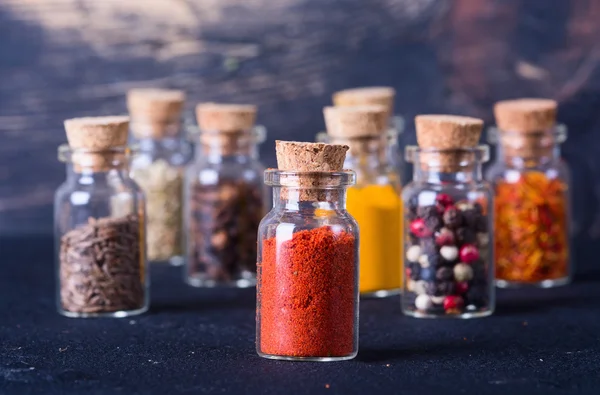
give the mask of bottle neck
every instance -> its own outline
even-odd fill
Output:
[[[169,139],[174,140],[181,138],[182,123],[179,117],[168,119],[152,119],[148,117],[141,117],[132,117],[130,123],[130,127],[132,134],[137,141],[146,140],[150,140],[159,141],[164,139],[169,140]]]
[[[435,184],[446,184],[453,183],[457,184],[464,183],[479,182],[483,180],[482,171],[482,162],[475,162],[469,165],[464,166],[454,171],[452,170],[441,168],[429,167],[417,164],[413,165],[413,179],[416,181],[420,181]]]
[[[327,189],[315,189],[311,190],[289,187],[277,186],[273,188],[273,203],[274,209],[279,210],[305,212],[309,213],[314,212],[338,211],[346,209],[346,193],[345,188]]]
[[[66,170],[67,181],[80,184],[88,185],[95,184],[93,185],[111,184],[118,180],[123,180],[129,178],[129,170],[128,166],[115,166],[108,168],[99,169],[92,167],[83,167],[75,163],[67,163]]]
[[[201,157],[212,163],[219,163],[229,161],[235,161],[237,162],[258,159],[258,144],[251,134],[245,132],[235,133],[209,133],[203,132],[200,136],[199,142],[196,146],[196,157]]]
[[[329,136],[329,142],[333,144],[342,144],[350,146],[346,156],[344,167],[350,169],[371,169],[386,166],[390,161],[391,148],[388,143],[389,137],[383,133],[381,136],[370,136],[350,138],[344,138]]]
[[[496,151],[497,157],[500,158],[507,167],[517,169],[532,168],[541,166],[556,162],[560,159],[560,145],[555,143],[554,143],[549,146],[526,147],[516,148],[501,144],[497,144]]]
[[[521,132],[523,131],[509,131],[493,128],[487,133],[491,142],[497,144],[496,150],[497,156],[507,167],[516,168],[520,168],[537,167],[557,161],[560,157],[560,144],[566,140],[567,134],[566,128],[562,125],[557,125],[549,130]]]

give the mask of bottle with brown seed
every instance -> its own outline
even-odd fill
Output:
[[[246,287],[256,285],[256,231],[265,212],[265,195],[262,177],[264,168],[258,159],[257,147],[265,138],[264,128],[255,125],[256,107],[251,105],[233,105],[204,103],[198,105],[196,111],[200,129],[195,162],[186,170],[184,215],[186,243],[186,281],[191,285],[201,287],[227,286]]]
[[[182,137],[181,116],[185,99],[185,92],[177,90],[153,89],[133,89],[128,92],[127,105],[131,119],[130,128],[138,149],[131,164],[131,175],[143,190],[147,201],[147,234],[148,248],[147,255],[150,262],[170,263],[177,266],[183,263],[182,217],[184,168],[191,156],[191,147]]]
[[[129,117],[98,117],[72,119],[65,121],[68,145],[59,146],[59,159],[67,164],[67,179],[55,193],[55,232],[57,256],[57,306],[59,313],[71,317],[89,317],[102,316],[123,317],[143,313],[149,308],[148,277],[145,253],[145,204],[143,192],[129,176],[128,171],[131,152],[127,145]]]

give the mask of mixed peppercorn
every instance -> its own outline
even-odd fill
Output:
[[[409,201],[407,209],[408,229],[406,255],[406,288],[407,292],[404,303],[407,310],[431,315],[444,314],[461,314],[466,311],[477,311],[486,309],[489,303],[491,280],[489,276],[489,240],[488,217],[481,203],[464,200],[455,201],[449,194],[438,194],[434,205],[418,206],[418,195],[413,196]]]

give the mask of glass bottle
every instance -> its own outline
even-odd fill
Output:
[[[405,236],[405,276],[402,309],[405,314],[416,317],[445,317],[468,318],[487,316],[493,313],[495,303],[493,276],[492,226],[492,189],[482,177],[482,164],[490,158],[487,146],[476,146],[481,132],[482,122],[473,118],[448,116],[417,116],[417,141],[425,147],[408,146],[406,150],[406,161],[413,163],[413,181],[403,188]],[[422,136],[427,132],[432,132],[430,136]]]
[[[331,361],[350,359],[356,356],[358,348],[358,225],[345,209],[345,190],[354,183],[354,174],[350,171],[340,171],[333,167],[333,171],[318,171],[318,151],[325,145],[314,143],[290,143],[278,142],[278,152],[284,144],[308,145],[306,166],[292,166],[302,171],[266,170],[265,183],[273,188],[274,207],[261,222],[258,237],[257,329],[256,349],[259,355],[266,358],[292,360]],[[278,154],[279,168],[285,165]],[[340,170],[343,163],[344,147],[339,165]]]
[[[318,139],[332,143],[349,145],[343,169],[353,170],[356,174],[356,184],[347,190],[347,209],[359,224],[361,230],[360,261],[361,267],[359,280],[361,296],[374,297],[383,297],[399,294],[402,288],[402,260],[403,256],[402,219],[402,201],[400,195],[400,175],[392,164],[390,146],[394,143],[396,132],[388,130],[384,106],[370,106],[353,107],[329,107],[324,110],[328,133]]]
[[[195,162],[187,167],[185,182],[185,204],[184,213],[187,257],[186,262],[186,281],[191,285],[201,287],[227,286],[240,287],[254,286],[256,282],[256,231],[265,211],[265,190],[262,180],[264,168],[258,158],[258,145],[265,140],[265,128],[254,125],[256,107],[248,105],[200,104],[197,108],[197,115],[200,126]]]
[[[131,176],[144,191],[147,202],[147,224],[148,258],[150,262],[169,263],[180,266],[183,262],[183,185],[185,165],[189,162],[192,153],[190,144],[182,137],[181,116],[185,99],[184,91],[151,89],[135,89],[128,92],[127,102],[131,120],[130,128],[136,144],[137,151],[131,166]]]
[[[127,146],[128,117],[75,118],[65,122],[69,144],[60,146],[58,151],[59,159],[67,164],[67,180],[56,190],[54,207],[55,237],[56,245],[57,307],[60,314],[70,317],[89,317],[104,316],[123,317],[143,313],[149,308],[149,282],[145,253],[146,248],[145,231],[145,203],[143,193],[129,176],[128,169],[131,153]]]
[[[488,136],[490,143],[497,144],[497,160],[488,171],[485,177],[493,184],[495,196],[495,224],[496,286],[503,287],[534,286],[541,287],[553,287],[570,282],[571,270],[569,241],[571,224],[569,190],[569,170],[567,165],[560,157],[560,144],[568,138],[566,126],[556,124],[556,102],[552,100],[536,99],[516,99],[497,103],[495,109],[498,127],[489,129]]]

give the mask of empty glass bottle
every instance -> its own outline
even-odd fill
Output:
[[[71,317],[111,316],[122,317],[141,313],[147,310],[149,301],[148,272],[146,263],[145,218],[145,205],[143,193],[127,173],[131,152],[127,147],[128,117],[102,117],[73,119],[65,121],[69,145],[59,146],[59,159],[67,163],[67,179],[58,189],[55,196],[55,233],[57,257],[57,305],[59,313]]]
[[[496,284],[501,287],[533,286],[550,287],[566,284],[570,281],[571,267],[569,241],[571,224],[569,194],[569,170],[567,165],[560,157],[560,144],[566,140],[567,132],[565,125],[556,125],[557,104],[554,100],[536,99],[519,99],[499,102],[495,106],[497,128],[490,128],[488,135],[491,143],[497,144],[497,162],[487,171],[486,178],[493,184],[495,196],[495,240]]]
[[[256,235],[260,221],[265,211],[265,191],[262,179],[264,168],[258,159],[257,145],[265,139],[265,129],[255,125],[256,107],[248,105],[209,104],[198,104],[197,113],[200,130],[198,138],[196,159],[186,170],[184,215],[186,240],[186,281],[193,286],[210,287],[220,285],[240,287],[254,286],[256,282]]]
[[[405,211],[405,276],[402,306],[405,314],[417,317],[447,317],[468,318],[486,316],[494,311],[492,231],[492,189],[482,178],[482,163],[488,160],[488,146],[477,146],[483,123],[478,119],[454,116],[432,115],[416,117],[418,147],[407,147],[406,159],[414,164],[413,181],[404,187],[403,196]]]

